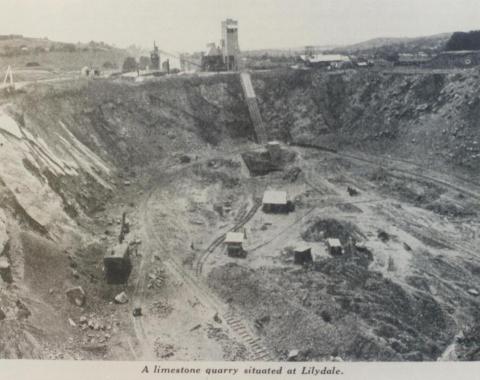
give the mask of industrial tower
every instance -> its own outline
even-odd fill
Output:
[[[221,45],[222,55],[226,70],[230,71],[234,71],[238,70],[239,63],[239,59],[240,51],[238,39],[238,21],[231,19],[227,19],[221,23],[221,36],[222,34]]]

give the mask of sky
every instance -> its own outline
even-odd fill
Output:
[[[480,29],[480,0],[475,0],[0,0],[0,34],[20,34],[31,37],[47,37],[52,40],[71,42],[103,41],[122,48],[134,44],[145,47],[150,47],[154,39],[163,50],[192,52],[204,50],[207,42],[218,42],[220,38],[220,21],[228,17],[239,20],[239,37],[241,49],[246,50],[269,48],[293,48],[308,45],[333,45],[357,43],[374,37],[414,37],[461,30],[466,31]]]

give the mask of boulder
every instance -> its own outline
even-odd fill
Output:
[[[17,319],[24,319],[28,318],[31,314],[30,310],[29,310],[23,302],[19,300],[17,300],[16,303],[17,311],[16,313]]]
[[[70,302],[78,306],[82,306],[84,305],[86,300],[86,296],[84,291],[82,287],[78,286],[79,287],[74,287],[69,289],[66,291],[66,295]]]
[[[114,297],[114,301],[119,304],[124,304],[128,302],[128,297],[125,292],[121,292]]]
[[[347,189],[348,192],[350,196],[357,196],[359,195],[359,191],[356,189],[352,187],[348,186]]]
[[[189,163],[191,162],[191,158],[190,157],[186,155],[182,155],[181,157],[180,155],[180,163]]]
[[[287,357],[287,361],[296,361],[299,355],[299,350],[290,350]]]
[[[475,289],[471,288],[472,289],[468,289],[468,293],[474,296],[479,296],[480,293]]]

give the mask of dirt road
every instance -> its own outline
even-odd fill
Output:
[[[228,359],[257,360],[272,360],[272,356],[250,324],[226,303],[214,295],[201,277],[196,275],[194,271],[185,268],[176,252],[189,250],[190,234],[186,217],[181,211],[183,207],[180,200],[174,197],[175,179],[181,178],[191,167],[213,158],[201,159],[191,164],[168,166],[160,177],[155,180],[155,184],[144,196],[139,208],[139,232],[142,243],[141,251],[142,255],[131,304],[145,311],[142,317],[132,317],[137,343],[137,359],[155,359],[159,357],[155,349],[156,341],[161,337],[167,341],[171,339],[173,358],[178,360],[213,359],[223,360]],[[159,320],[149,313],[151,305],[159,298],[168,299],[172,307],[171,315],[163,320]],[[165,287],[156,294],[148,287],[149,277],[154,268],[160,268],[167,273],[167,281]],[[260,203],[256,199],[252,204],[252,209],[232,228],[244,223],[257,211]],[[201,263],[205,258],[201,254],[196,269],[201,271]],[[218,237],[210,246],[218,246],[223,240]],[[216,328],[220,337],[208,338]],[[181,347],[175,347],[179,342],[183,342]]]

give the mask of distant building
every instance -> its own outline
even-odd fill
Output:
[[[160,68],[160,56],[158,46],[157,48],[156,44],[154,40],[154,46],[153,50],[150,55],[150,59],[151,63],[150,68],[152,70],[159,70]]]
[[[425,53],[419,52],[421,53],[409,54],[411,53],[400,54],[398,55],[398,59],[396,63],[397,65],[402,66],[419,66],[429,62],[431,60],[431,56]]]
[[[221,23],[221,33],[222,37],[220,46],[222,51],[223,60],[226,70],[230,71],[234,71],[238,70],[239,64],[239,60],[240,52],[238,36],[238,21],[230,19],[227,19]]]
[[[305,56],[308,57],[312,57],[316,54],[315,47],[313,46],[305,46]]]
[[[238,24],[237,20],[227,19],[221,22],[221,38],[219,47],[217,47],[215,43],[211,43],[207,44],[207,51],[202,55],[201,62],[202,71],[236,71],[239,69],[240,59],[240,52],[238,36]]]
[[[318,68],[323,68],[340,67],[345,64],[349,64],[352,62],[348,56],[336,54],[310,54],[308,55],[301,55],[300,58],[301,60],[306,66]]]
[[[202,61],[202,54],[197,52],[196,52],[192,54],[184,53],[180,55],[180,70],[186,72],[194,72],[198,71],[201,67]]]
[[[168,58],[167,60],[162,63],[162,71],[168,74],[170,73],[170,62]]]
[[[93,77],[100,76],[101,72],[100,69],[96,68],[88,67],[89,66],[84,66],[81,70],[80,72],[81,76],[88,77]]]
[[[215,43],[209,43],[207,46],[208,49],[206,54],[202,58],[202,71],[221,71],[225,69],[223,58],[222,51],[219,47],[217,47]]]

